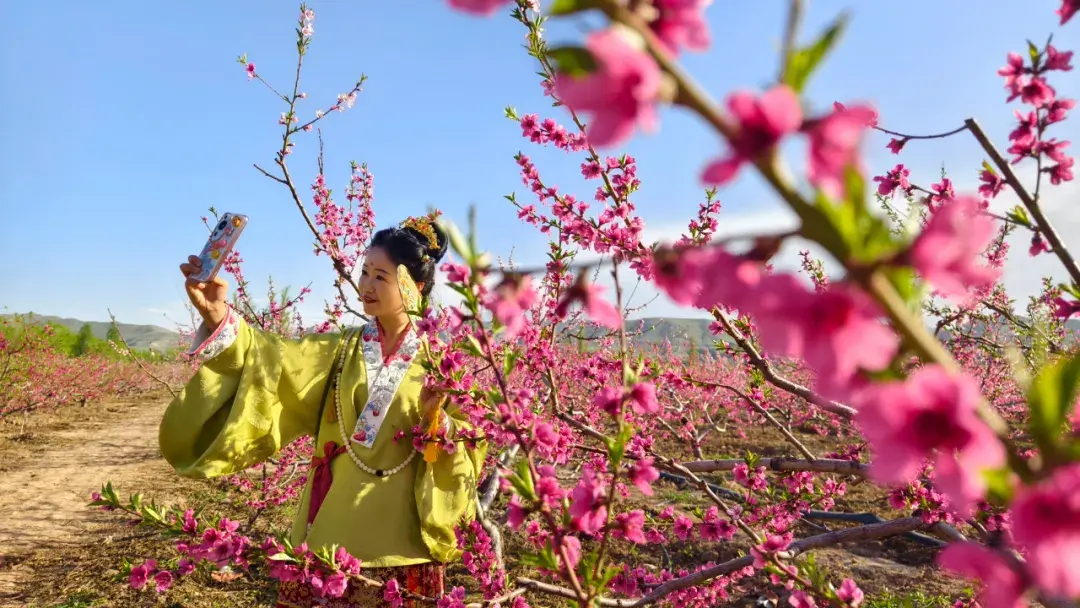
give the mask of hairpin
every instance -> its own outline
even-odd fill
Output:
[[[400,227],[405,228],[411,228],[425,237],[429,243],[428,251],[438,251],[439,247],[438,237],[433,226],[442,212],[436,210],[427,215],[418,217],[414,216],[408,218],[401,222]],[[426,261],[429,257],[425,252],[422,257]]]

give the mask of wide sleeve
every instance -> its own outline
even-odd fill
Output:
[[[163,457],[181,475],[192,477],[213,477],[238,472],[265,460],[300,436],[316,433],[325,388],[340,339],[340,334],[312,334],[299,339],[284,339],[249,326],[231,307],[226,317],[212,333],[203,325],[195,338],[192,354],[200,360],[200,368],[168,407],[159,428],[159,444]]]
[[[433,558],[444,563],[456,560],[462,554],[457,546],[455,526],[467,524],[475,517],[478,483],[487,451],[487,443],[482,440],[475,442],[475,446],[458,438],[459,431],[473,428],[456,408],[450,407],[447,412],[450,423],[449,437],[458,439],[456,451],[451,454],[440,450],[437,459],[433,463],[421,462],[415,487],[415,497],[421,525],[421,535]]]

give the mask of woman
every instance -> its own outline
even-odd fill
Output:
[[[443,398],[424,390],[423,347],[409,316],[433,287],[436,265],[447,249],[447,238],[429,215],[375,233],[361,271],[360,286],[364,310],[375,321],[339,334],[314,334],[292,341],[251,328],[226,302],[227,285],[220,277],[206,284],[187,279],[186,292],[203,319],[192,350],[202,366],[164,414],[159,439],[163,456],[183,476],[212,477],[234,473],[264,461],[301,435],[316,437],[312,470],[290,533],[294,547],[305,542],[312,551],[337,544],[362,561],[366,576],[383,580],[397,579],[401,589],[431,597],[442,595],[445,563],[459,557],[454,527],[474,517],[477,482],[487,446],[472,447],[462,442],[453,453],[430,449],[419,457],[410,437],[416,425],[440,425],[450,438],[468,426],[459,412],[442,409]],[[325,606],[382,606],[382,593],[369,587],[351,585],[344,597]],[[278,607],[308,607],[315,602],[306,584],[281,582]],[[179,267],[186,278],[201,267],[197,256]]]

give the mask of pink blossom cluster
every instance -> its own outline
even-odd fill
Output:
[[[507,592],[508,579],[506,571],[499,565],[491,538],[478,521],[473,521],[463,528],[459,528],[457,532],[458,547],[462,552],[462,564],[477,583],[485,600],[495,600]],[[523,596],[518,596],[510,603],[510,608],[528,608],[529,604]]]
[[[774,274],[752,256],[734,256],[718,248],[699,250],[688,248],[659,261],[660,275],[657,282],[677,301],[707,309],[718,307],[748,311],[756,319],[762,345],[780,355],[804,360],[818,373],[818,389],[861,404],[860,421],[879,455],[873,474],[884,481],[912,481],[919,472],[919,464],[936,453],[934,476],[953,512],[969,513],[987,490],[980,473],[1004,464],[1003,447],[977,415],[981,394],[969,377],[934,366],[922,367],[903,382],[868,383],[864,374],[882,371],[898,351],[899,340],[878,325],[881,314],[854,286],[817,285],[813,294],[793,285],[792,277]],[[717,182],[728,181],[743,162],[759,162],[779,144],[782,136],[802,130],[810,136],[810,181],[833,196],[842,196],[842,171],[853,162],[860,130],[877,125],[876,114],[861,107],[850,110],[838,104],[831,115],[804,122],[790,92],[778,87],[759,100],[744,94],[731,97],[728,106],[739,125],[739,134],[730,138],[734,153],[726,160],[711,167]],[[981,256],[997,230],[980,212],[987,204],[973,197],[957,197],[947,179],[936,185],[929,199],[932,213],[922,232],[894,263],[909,264],[940,294],[961,303],[987,294],[997,278],[1000,257],[985,263]],[[617,36],[594,34],[588,47],[600,67],[587,81],[553,89],[556,96],[578,98],[577,109],[611,114],[594,118],[590,141],[624,138],[635,121],[649,127],[653,121],[647,97],[652,94],[651,59],[628,48]],[[603,482],[587,471],[578,490],[583,503],[578,524],[593,529],[601,511]],[[901,165],[880,180],[879,194],[890,195],[898,189],[910,192],[909,171]],[[793,325],[791,301],[813,300],[817,310],[837,311]],[[1000,192],[1005,183],[989,170],[983,172],[980,193],[988,199]],[[552,189],[543,187],[531,163],[525,165],[527,180],[544,199],[553,195]],[[609,386],[599,393],[594,404],[611,409],[618,400]],[[533,209],[524,209],[523,217],[537,224]],[[812,333],[826,319],[829,332]],[[599,102],[622,99],[624,105]]]
[[[535,205],[519,206],[519,217],[532,225],[539,226],[542,233],[548,233],[556,228],[561,242],[570,243],[601,253],[610,253],[621,257],[627,252],[633,252],[631,267],[647,275],[648,266],[642,266],[640,260],[647,249],[640,239],[644,225],[640,217],[634,215],[635,207],[627,198],[636,190],[640,183],[636,176],[636,160],[629,156],[606,158],[602,164],[594,154],[582,164],[582,174],[588,179],[601,179],[603,183],[596,188],[594,200],[603,204],[603,208],[594,219],[586,216],[591,204],[572,195],[561,195],[556,188],[547,187],[539,178],[538,170],[527,155],[519,154],[516,158],[521,171],[522,180],[537,196],[538,202],[550,207],[550,216],[537,212]]]
[[[375,215],[371,205],[373,198],[373,177],[367,167],[353,163],[350,181],[346,191],[346,197],[350,204],[349,209],[335,203],[325,183],[325,177],[320,173],[311,188],[313,192],[313,202],[317,210],[314,216],[314,223],[321,229],[315,255],[326,253],[339,271],[346,275],[352,275],[358,259],[366,253],[366,244],[374,230]]]
[[[350,555],[343,547],[338,547],[330,560],[321,559],[311,552],[305,543],[289,551],[273,538],[268,538],[262,546],[269,563],[271,577],[281,581],[297,581],[308,585],[316,598],[337,598],[344,595],[351,578],[361,574],[361,561]]]
[[[215,524],[200,521],[192,508],[181,513],[172,508],[149,505],[133,496],[130,505],[124,506],[110,484],[106,484],[101,491],[92,493],[91,504],[104,510],[121,511],[140,518],[142,524],[167,528],[172,534],[186,538],[176,543],[176,550],[181,556],[173,569],[160,568],[158,560],[149,559],[137,566],[130,566],[128,573],[129,584],[135,589],[142,589],[152,580],[157,593],[165,593],[178,578],[194,573],[201,565],[220,573],[233,569],[248,571],[254,563],[266,566],[271,579],[282,581],[298,581],[307,585],[316,598],[337,598],[344,594],[351,579],[360,583],[361,562],[339,546],[332,554],[316,554],[305,545],[291,547],[275,536],[269,536],[261,543],[254,542],[236,521],[223,517]]]
[[[233,489],[246,498],[245,502],[247,506],[258,511],[271,506],[278,506],[296,500],[302,494],[308,479],[306,468],[313,451],[313,440],[309,437],[305,436],[284,447],[274,456],[273,461],[259,464],[244,473],[240,473],[222,478],[222,483]],[[257,473],[253,479],[252,473]]]
[[[1010,506],[1008,523],[1004,527],[1008,544],[1019,550],[1024,559],[1022,564],[1009,555],[972,542],[951,544],[941,555],[940,562],[945,568],[982,580],[987,585],[981,599],[989,605],[1013,606],[1022,605],[1021,596],[1032,586],[1054,597],[1071,598],[1080,597],[1080,571],[1076,566],[1075,556],[1080,555],[1080,464],[1073,464],[1056,470],[1051,477],[1035,485],[1022,489]]]
[[[1073,179],[1072,167],[1075,161],[1063,152],[1070,142],[1044,138],[1044,134],[1050,125],[1064,121],[1068,112],[1076,106],[1076,100],[1058,97],[1056,90],[1047,83],[1046,74],[1053,71],[1072,71],[1072,51],[1059,51],[1053,44],[1047,44],[1046,48],[1028,64],[1019,53],[1009,53],[1007,65],[999,70],[998,74],[1005,78],[1005,87],[1009,92],[1008,103],[1019,98],[1023,104],[1034,108],[1027,113],[1015,112],[1019,125],[1008,135],[1011,145],[1008,152],[1013,155],[1012,164],[1016,164],[1027,157],[1041,160],[1044,156],[1057,164],[1044,167],[1040,166],[1040,170],[1048,175],[1051,183],[1056,185]]]
[[[655,0],[633,21],[590,33],[584,44],[596,68],[586,76],[560,71],[541,59],[544,91],[567,109],[574,127],[532,114],[514,118],[526,141],[576,155],[592,196],[578,197],[542,180],[539,167],[523,152],[515,156],[522,181],[537,201],[517,206],[520,218],[551,237],[545,265],[538,270],[494,269],[478,252],[462,251],[442,267],[462,303],[427,312],[418,327],[431,345],[429,385],[445,392],[476,427],[454,439],[520,450],[512,468],[488,461],[483,478],[496,474],[507,501],[506,524],[524,535],[541,576],[574,597],[594,599],[605,591],[636,598],[716,563],[650,570],[612,557],[610,549],[752,540],[750,564],[673,588],[664,601],[699,608],[734,599],[742,581],[758,573],[786,592],[791,606],[860,605],[865,594],[851,578],[832,588],[784,556],[797,546],[796,527],[813,510],[832,510],[848,490],[844,479],[749,455],[723,465],[723,488],[697,477],[684,459],[706,467],[710,433],[745,439],[760,427],[773,427],[810,464],[818,460],[790,429],[797,427],[831,437],[841,446],[826,456],[839,471],[873,455],[859,474],[890,487],[889,505],[901,512],[915,511],[924,526],[962,526],[1003,537],[999,545],[955,542],[941,556],[943,567],[983,579],[990,597],[1011,606],[1036,593],[1080,597],[1080,543],[1077,465],[1058,452],[1029,448],[1018,428],[1030,415],[1026,391],[1002,353],[1006,332],[972,328],[1001,321],[1028,337],[1045,330],[1009,320],[1011,303],[998,281],[1007,250],[988,203],[1006,188],[1019,188],[1000,167],[983,166],[977,196],[958,193],[949,177],[921,189],[903,164],[874,179],[883,201],[925,193],[925,219],[911,239],[870,223],[852,173],[862,174],[859,146],[881,120],[869,104],[834,104],[829,112],[809,112],[792,85],[732,93],[710,121],[728,143],[725,156],[706,165],[704,182],[725,185],[751,166],[776,181],[775,155],[798,135],[807,143],[806,180],[821,197],[814,208],[836,210],[811,237],[843,229],[848,249],[873,237],[886,244],[873,256],[835,255],[848,275],[828,277],[820,262],[804,252],[801,265],[810,282],[769,264],[789,235],[760,235],[745,252],[715,241],[720,205],[711,192],[677,245],[653,249],[641,239],[645,227],[632,200],[641,185],[635,158],[596,153],[657,125],[660,106],[672,100],[674,75],[660,67],[682,52],[708,49],[709,33],[699,0]],[[735,340],[712,353],[678,354],[672,346],[629,352],[622,288],[611,293],[592,282],[575,257],[583,252],[597,253],[653,282],[677,303],[711,312],[714,332]],[[1010,137],[1012,159],[1034,158],[1052,186],[1073,178],[1064,143],[1043,134],[1074,106],[1048,85],[1047,73],[1070,70],[1071,53],[1049,45],[1026,63],[1011,56],[1003,71],[1010,97],[1034,108]],[[235,529],[218,525],[192,536],[198,561],[244,567],[260,549],[272,558],[274,577],[304,580],[322,597],[339,596],[357,564],[344,555],[328,560],[271,543],[234,550]],[[319,242],[344,280],[350,266],[333,252],[363,245],[371,223],[371,174],[354,166],[348,197],[363,208],[353,216],[332,202],[321,176],[313,184]],[[457,530],[464,565],[489,601],[509,593],[511,582],[481,521]],[[694,485],[712,501],[694,512],[672,505],[656,512],[636,499],[653,495],[663,471]],[[938,328],[926,337],[908,308],[920,300],[897,290],[904,280],[944,300],[921,302]],[[542,22],[523,15],[540,7],[518,0],[516,18],[529,28],[529,49],[541,49]],[[476,15],[494,14],[509,1],[447,0],[452,7]],[[1028,311],[1041,318],[1051,305],[1080,308],[1049,287]],[[1038,340],[1065,351],[1064,328],[1054,319]],[[439,607],[464,607],[467,592],[459,586],[437,601]],[[405,596],[393,581],[383,588],[386,601],[400,606]],[[1045,253],[1052,235],[1037,228],[1032,253]],[[343,292],[327,308],[339,320],[349,308]],[[1076,12],[1075,2],[1065,0],[1059,13],[1063,24]],[[899,135],[889,145],[896,153],[913,137]],[[332,109],[352,106],[358,86]],[[419,427],[411,434],[419,450],[427,438]],[[841,227],[842,214],[854,210],[853,226]],[[158,572],[155,562],[139,572],[144,579]],[[300,127],[285,113],[286,135]],[[792,185],[784,200],[803,196]],[[1027,357],[1039,346],[1021,343]],[[446,452],[458,446],[440,437]]]
[[[170,588],[173,582],[173,576],[171,571],[167,570],[159,570],[156,560],[149,559],[145,561],[141,564],[132,568],[129,575],[129,583],[133,589],[141,589],[149,584],[153,585],[154,589],[159,593],[163,593]]]

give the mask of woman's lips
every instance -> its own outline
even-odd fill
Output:
[[[364,297],[362,300],[364,303],[369,304],[375,303],[377,300],[374,298],[368,297]]]

